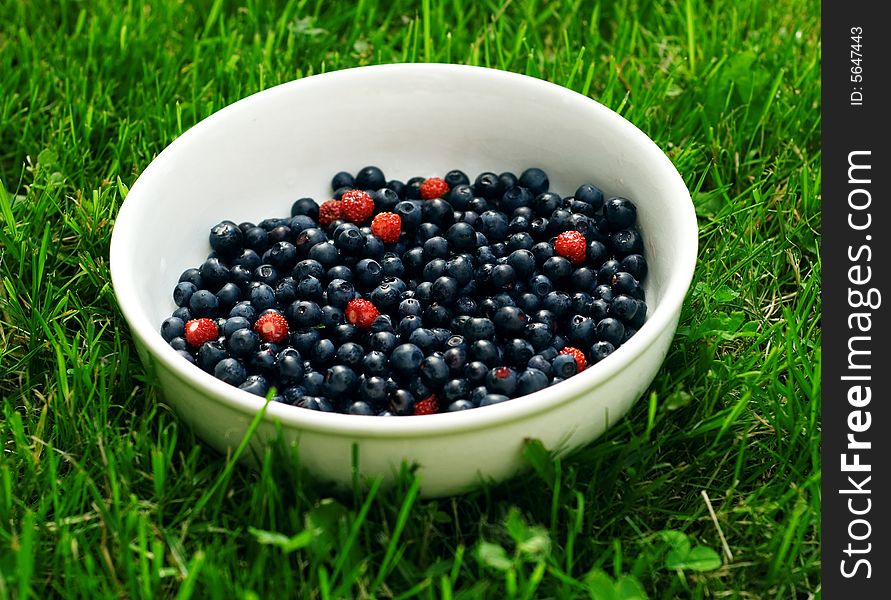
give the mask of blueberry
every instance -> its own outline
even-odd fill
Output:
[[[459,287],[457,280],[451,277],[441,276],[434,281],[431,290],[431,298],[436,302],[443,304],[452,304],[457,298]]]
[[[470,320],[467,326],[466,332],[466,336],[470,341],[479,340],[488,340],[493,339],[496,331],[495,325],[491,319],[480,317],[475,317]]]
[[[549,185],[548,175],[542,169],[536,168],[528,168],[521,173],[518,182],[520,186],[528,188],[531,193],[536,196],[548,191]]]
[[[198,268],[189,268],[182,272],[178,281],[179,283],[186,282],[191,283],[197,290],[203,287],[203,280]]]
[[[522,292],[517,299],[516,304],[519,308],[528,314],[536,312],[541,306],[541,299],[536,295],[530,292]]]
[[[232,358],[224,358],[214,365],[214,377],[234,386],[239,386],[246,380],[247,372],[244,366],[239,360]]]
[[[488,406],[500,403],[509,400],[509,396],[501,394],[486,394],[482,399],[479,404],[480,407]]]
[[[358,385],[358,377],[354,371],[349,367],[344,365],[335,365],[327,369],[325,376],[325,383],[327,395],[334,398],[339,398],[345,395],[348,395],[355,391]]]
[[[535,368],[530,367],[521,372],[517,379],[516,395],[523,396],[544,389],[549,386],[549,380],[546,373]]]
[[[436,259],[446,259],[449,255],[449,246],[448,242],[444,237],[436,236],[429,239],[423,243],[423,251],[424,259],[428,261]]]
[[[450,226],[447,231],[445,237],[451,249],[456,252],[466,252],[474,250],[476,241],[476,232],[472,226],[465,222],[459,222]]]
[[[341,171],[334,175],[331,182],[331,189],[336,190],[342,187],[353,187],[356,185],[355,178],[349,172]]]
[[[516,367],[521,368],[525,366],[535,353],[532,345],[526,339],[514,338],[507,341],[503,347],[503,359],[506,364]]]
[[[447,408],[447,412],[456,412],[470,409],[474,408],[474,404],[468,400],[464,399],[459,399],[449,404]]]
[[[420,366],[424,358],[424,354],[418,346],[412,343],[405,343],[394,348],[390,357],[390,362],[391,368],[399,374],[405,376],[409,376],[416,373]]]
[[[638,329],[642,326],[646,319],[647,307],[646,303],[642,301],[638,300],[638,308],[634,316],[630,321],[628,325],[634,329]]]
[[[530,323],[526,326],[525,333],[525,337],[536,351],[540,351],[549,346],[552,340],[553,336],[550,325],[543,323]]]
[[[574,358],[568,354],[559,354],[553,361],[551,365],[552,371],[555,377],[566,379],[576,374],[578,366]]]
[[[189,346],[185,339],[182,337],[175,337],[168,341],[171,348],[178,351],[187,351]]]
[[[316,302],[304,300],[291,303],[286,310],[286,318],[298,328],[309,328],[320,325],[322,321],[323,314],[320,307]]]
[[[276,286],[280,278],[278,271],[272,265],[264,264],[256,268],[253,273],[253,278],[254,282],[263,283],[270,286]]]
[[[191,295],[189,302],[189,308],[192,314],[196,317],[211,317],[215,315],[219,305],[219,301],[216,295],[207,290],[198,290]]]
[[[243,232],[238,226],[228,222],[222,222],[213,227],[210,231],[209,238],[210,245],[215,252],[222,256],[232,256],[242,249],[243,237]]]
[[[273,288],[266,284],[259,284],[251,289],[250,294],[250,301],[252,305],[257,311],[258,313],[274,307],[276,303],[276,296]]]
[[[184,334],[184,322],[182,319],[175,317],[169,317],[163,321],[160,330],[160,332],[164,340],[169,343],[173,339],[177,337],[182,337]]]
[[[276,357],[274,369],[277,377],[284,385],[296,385],[303,381],[305,374],[303,362],[301,356],[297,350],[289,347],[279,352]]]
[[[424,358],[420,365],[419,370],[420,376],[427,385],[432,389],[438,389],[443,386],[448,379],[450,371],[449,367],[443,358],[433,355],[431,355]]]
[[[488,391],[484,384],[472,388],[468,396],[468,399],[475,407],[480,405],[480,402],[488,395]]]
[[[464,367],[467,362],[468,354],[468,349],[466,345],[448,348],[443,354],[443,359],[449,367],[449,370],[452,375],[456,375],[462,372]]]
[[[274,245],[281,242],[286,242],[290,243],[294,241],[296,237],[296,233],[285,223],[274,228],[268,232],[268,240],[270,244]]]
[[[552,256],[546,260],[542,266],[542,273],[554,282],[565,282],[570,278],[573,272],[573,267],[569,260],[561,256]]]
[[[602,207],[604,202],[604,195],[601,189],[591,184],[583,184],[576,189],[574,196],[575,200],[588,204],[596,211]]]
[[[544,298],[553,291],[554,287],[550,278],[545,275],[541,274],[532,277],[529,281],[529,290],[537,296],[541,298]]]
[[[386,381],[383,377],[377,376],[371,376],[369,377],[361,377],[359,386],[360,397],[365,401],[375,405],[384,403],[388,396]]]
[[[321,244],[328,241],[328,237],[322,229],[315,227],[302,230],[296,237],[294,244],[297,249],[299,257],[307,257],[311,249],[317,245]]]
[[[551,364],[542,354],[536,354],[531,358],[527,364],[527,368],[537,370],[545,374],[549,379],[551,376]]]
[[[369,298],[374,305],[381,311],[389,311],[397,307],[400,301],[400,291],[398,287],[386,281],[384,281],[370,292]]]
[[[235,357],[245,358],[255,353],[259,347],[260,341],[259,337],[252,329],[242,328],[235,331],[227,337],[227,343],[230,353]]]
[[[310,259],[305,259],[296,264],[292,271],[292,277],[299,281],[307,277],[315,277],[316,279],[320,279],[324,277],[326,273],[325,268],[318,261]]]
[[[589,355],[592,364],[596,363],[602,360],[611,353],[615,351],[615,347],[612,343],[605,341],[599,341],[592,345]]]
[[[327,302],[332,306],[334,306],[342,310],[345,309],[348,303],[355,298],[355,290],[352,284],[348,281],[341,279],[334,279],[327,285]]]
[[[477,302],[468,296],[464,295],[458,298],[455,303],[455,309],[458,314],[462,315],[475,316],[477,313]]]
[[[519,185],[519,180],[517,176],[513,173],[509,172],[502,172],[498,177],[500,189],[504,191],[508,190],[515,186]]]
[[[230,313],[230,315],[222,329],[222,334],[227,338],[233,334],[236,331],[243,329],[251,329],[251,320],[250,320],[244,316],[238,315],[234,315]]]
[[[355,177],[354,186],[363,190],[377,190],[386,186],[386,179],[381,169],[375,166],[366,166],[358,171]]]
[[[558,319],[569,313],[572,306],[572,300],[570,296],[564,292],[560,291],[552,291],[543,298],[542,305],[543,309],[547,310],[554,314]]]
[[[624,294],[621,294],[614,297],[609,308],[609,316],[613,317],[627,323],[632,321],[638,309],[638,304],[636,300]]]
[[[369,258],[364,258],[356,264],[356,270],[355,274],[357,283],[360,289],[367,290],[374,288],[381,282],[383,275],[380,263]]]
[[[444,401],[450,404],[458,400],[468,398],[470,391],[470,383],[465,379],[459,378],[457,379],[451,379],[443,385],[441,394]]]
[[[621,321],[611,317],[606,317],[597,323],[596,330],[597,337],[599,341],[605,341],[610,343],[614,346],[620,346],[624,335],[624,326]]]
[[[487,210],[481,214],[476,229],[484,235],[491,242],[496,242],[504,240],[509,230],[509,221],[503,213],[491,210]]]
[[[395,333],[386,331],[382,331],[371,334],[368,344],[370,349],[379,351],[389,355],[398,344],[399,340]]]
[[[597,298],[592,302],[590,310],[590,315],[594,320],[598,322],[609,315],[610,302],[602,298]]]
[[[274,293],[277,304],[285,306],[297,300],[299,292],[299,284],[293,277],[286,277],[281,279],[275,287]]]
[[[199,270],[204,288],[217,291],[221,286],[229,281],[229,272],[227,267],[217,258],[209,258],[200,266]]]
[[[265,397],[269,390],[269,384],[266,378],[261,375],[255,375],[247,376],[243,383],[238,386],[239,388],[250,393],[261,397]]]
[[[292,204],[291,211],[291,216],[305,215],[316,221],[318,220],[319,212],[319,206],[312,198],[300,198]]]
[[[562,199],[559,195],[545,192],[537,195],[532,202],[532,206],[539,217],[543,218],[545,224],[555,210],[557,210],[562,204]]]
[[[262,262],[273,266],[279,271],[288,271],[293,268],[297,260],[297,250],[295,246],[287,241],[280,241],[273,244],[269,249],[265,251],[262,257]],[[249,266],[245,263],[244,266]]]
[[[496,174],[489,172],[482,173],[475,179],[473,188],[475,195],[488,199],[492,199],[498,196],[500,189],[500,182],[498,177]]]
[[[449,195],[447,196],[449,204],[456,210],[461,211],[465,211],[474,197],[473,189],[470,185],[464,184],[452,186]]]
[[[389,314],[380,314],[374,319],[368,331],[372,333],[383,332],[388,332],[395,333],[396,330],[393,325],[392,319]]]
[[[610,229],[616,231],[629,228],[635,223],[637,216],[637,210],[635,205],[628,199],[621,197],[613,197],[606,201],[603,208],[603,212]]]
[[[327,269],[336,265],[339,259],[340,255],[335,245],[331,241],[320,243],[315,245],[309,250],[308,257],[317,261]]]
[[[383,352],[377,351],[371,351],[366,354],[362,360],[362,367],[365,374],[369,376],[378,376],[385,375],[388,370],[388,361],[387,357]]]
[[[322,338],[313,346],[311,353],[311,360],[313,364],[319,368],[324,368],[332,364],[336,355],[336,346],[330,339]]]
[[[485,339],[473,341],[469,349],[468,356],[471,360],[481,362],[490,368],[497,366],[501,359],[501,354],[497,346],[492,341]]]
[[[415,402],[415,398],[412,393],[405,389],[398,389],[393,392],[390,395],[389,407],[391,412],[396,415],[410,415],[414,412]]]
[[[613,251],[619,256],[623,257],[632,254],[640,254],[643,249],[643,244],[641,236],[637,230],[632,228],[618,231],[613,234],[610,239],[610,245]]]
[[[464,377],[473,385],[484,385],[486,376],[489,370],[489,367],[481,361],[472,361],[465,366],[463,372]]]
[[[339,363],[347,366],[357,371],[362,364],[365,355],[364,350],[359,344],[352,342],[348,342],[343,344],[338,348],[334,359]]]
[[[596,324],[593,319],[577,314],[570,319],[567,332],[569,340],[573,346],[584,348],[589,347],[597,339]]]
[[[447,306],[440,304],[432,304],[425,309],[422,317],[425,321],[428,324],[435,327],[444,327],[449,324],[454,315],[452,311]]]
[[[618,271],[610,278],[610,283],[613,290],[616,294],[630,294],[636,290],[639,286],[637,280],[630,274],[624,271]]]
[[[445,274],[448,262],[441,258],[434,258],[425,264],[421,274],[424,280],[431,283],[438,278]]]
[[[406,200],[396,204],[393,211],[401,217],[403,231],[414,231],[419,227],[422,221],[422,211],[415,201],[410,201]]]
[[[173,298],[176,305],[180,307],[189,305],[190,300],[192,296],[198,289],[192,282],[184,281],[178,283],[175,287],[173,293]]]
[[[292,231],[296,237],[299,233],[306,229],[316,227],[317,224],[315,220],[309,216],[305,215],[294,215],[288,222],[288,226]]]
[[[415,298],[408,298],[400,301],[398,308],[398,313],[400,317],[413,316],[420,316],[423,309],[420,302]]]
[[[621,262],[621,269],[626,272],[630,273],[636,280],[641,281],[646,277],[648,269],[647,263],[643,256],[639,254],[630,254],[624,257]]]
[[[602,300],[608,304],[611,303],[616,294],[611,286],[605,284],[596,286],[592,292],[592,297],[596,300]]]
[[[414,315],[407,315],[401,319],[397,328],[397,332],[401,339],[405,340],[409,340],[412,333],[423,325],[423,320],[420,316]]]
[[[442,229],[448,229],[454,222],[454,210],[451,204],[440,198],[424,201],[422,208],[422,213],[424,221],[434,225]]]
[[[206,372],[212,372],[217,364],[222,360],[228,357],[228,353],[221,342],[214,340],[204,343],[198,350],[196,356],[198,366]]]
[[[347,409],[347,413],[352,415],[369,416],[374,416],[375,412],[367,402],[359,400],[351,403]]]
[[[517,278],[515,269],[509,264],[497,264],[492,270],[491,284],[500,289],[511,287],[516,281]]]
[[[306,393],[313,396],[321,396],[325,391],[324,375],[320,372],[311,370],[305,373],[303,385],[306,389]]]
[[[357,227],[353,227],[344,229],[335,233],[334,240],[334,244],[337,249],[346,254],[357,254],[365,247],[365,237]]]

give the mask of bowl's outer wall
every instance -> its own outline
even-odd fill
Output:
[[[484,69],[438,65],[396,65],[344,71],[283,84],[234,104],[194,127],[162,153],[135,182],[118,218],[112,244],[112,275],[123,311],[142,347],[141,357],[154,363],[166,398],[199,435],[221,450],[238,444],[250,420],[250,412],[222,401],[234,394],[246,396],[192,367],[187,378],[165,364],[180,359],[158,336],[157,326],[175,308],[170,293],[182,271],[205,260],[209,227],[223,219],[254,222],[272,215],[289,216],[291,202],[306,195],[322,201],[330,195],[330,177],[339,170],[356,171],[367,164],[379,165],[390,179],[438,175],[454,167],[473,175],[485,170],[518,172],[531,165],[547,170],[552,189],[569,196],[581,182],[595,182],[609,195],[629,196],[637,205],[650,269],[646,285],[650,319],[660,321],[660,332],[648,321],[637,335],[603,363],[619,363],[636,349],[637,357],[620,372],[566,401],[559,392],[574,380],[597,377],[588,371],[541,393],[553,395],[554,407],[489,430],[429,435],[424,441],[359,435],[343,436],[311,427],[288,428],[288,436],[299,437],[302,463],[321,477],[348,483],[352,477],[352,442],[361,442],[361,472],[389,475],[404,457],[422,464],[424,495],[446,494],[475,485],[480,475],[497,480],[516,471],[523,438],[538,437],[550,447],[568,449],[589,442],[625,413],[652,380],[666,354],[679,317],[681,301],[689,285],[696,253],[696,227],[689,196],[678,174],[654,144],[622,118],[589,99],[539,80]],[[513,411],[502,404],[490,410]],[[273,429],[264,424],[261,434]]]
[[[345,486],[352,482],[353,444],[357,443],[359,471],[366,477],[382,477],[385,483],[393,482],[402,461],[418,464],[424,497],[435,497],[464,492],[486,481],[501,481],[523,468],[522,445],[526,438],[538,438],[547,448],[560,452],[569,451],[594,439],[620,418],[646,389],[663,361],[673,336],[673,329],[664,331],[643,356],[597,388],[563,402],[551,410],[490,429],[453,433],[446,431],[423,439],[347,436],[281,427],[281,439],[274,420],[263,420],[252,441],[255,450],[267,442],[297,444],[302,466],[319,478]],[[202,438],[223,453],[238,447],[253,417],[221,403],[208,403],[203,400],[207,392],[161,365],[157,372],[165,396],[181,418]]]

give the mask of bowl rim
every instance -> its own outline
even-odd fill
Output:
[[[266,400],[225,383],[182,359],[163,339],[156,326],[127,300],[136,296],[135,276],[126,266],[126,242],[138,232],[138,220],[130,216],[136,212],[144,181],[164,170],[164,165],[194,138],[204,134],[260,97],[291,93],[296,89],[321,85],[337,79],[386,73],[402,72],[407,76],[433,73],[489,78],[496,85],[500,82],[536,87],[542,92],[558,96],[566,104],[584,105],[645,148],[648,167],[659,172],[655,178],[664,183],[663,193],[676,198],[681,225],[677,258],[660,300],[638,332],[612,354],[596,365],[558,384],[561,392],[557,396],[548,388],[498,404],[465,411],[393,418],[369,418],[364,416],[314,411],[275,402],[268,403],[265,419],[278,419],[284,427],[351,437],[379,438],[384,437],[413,438],[435,435],[450,435],[492,427],[522,419],[572,401],[628,367],[647,350],[666,329],[672,326],[692,281],[698,250],[698,225],[690,194],[680,174],[662,150],[641,130],[622,116],[591,98],[551,82],[525,75],[483,67],[438,63],[395,63],[338,70],[283,83],[240,99],[205,118],[183,133],[156,156],[135,181],[117,215],[110,244],[110,273],[117,302],[137,341],[143,344],[150,355],[180,380],[200,389],[210,399],[251,417],[264,407]]]

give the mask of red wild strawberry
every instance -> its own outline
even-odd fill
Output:
[[[450,187],[443,179],[437,178],[428,178],[419,187],[420,194],[423,199],[431,199],[440,198],[450,191]]]
[[[449,193],[449,184],[438,177],[432,177],[429,179],[425,179],[420,188],[421,196],[424,200],[432,200],[435,198],[441,198]]]
[[[438,400],[435,394],[431,394],[431,395],[415,404],[413,415],[427,415],[439,412],[439,405]]]
[[[372,215],[374,211],[374,201],[367,192],[359,190],[349,190],[343,194],[341,201],[341,214],[342,218],[357,224],[368,220]]]
[[[341,202],[333,199],[324,202],[320,207],[318,221],[320,225],[327,226],[329,225],[334,221],[341,218],[342,209],[341,208]]]
[[[359,329],[364,330],[369,329],[374,321],[379,315],[379,311],[372,302],[362,299],[353,299],[348,303],[344,312],[346,318],[349,323],[356,325]]]
[[[393,243],[398,242],[401,229],[401,218],[398,214],[390,212],[384,212],[376,215],[372,221],[371,226],[372,233],[382,241],[388,243]]]
[[[280,314],[273,312],[261,315],[254,324],[253,329],[264,342],[283,343],[288,337],[288,324],[286,319]]]
[[[575,360],[577,365],[577,373],[585,370],[587,365],[585,356],[583,352],[575,347],[568,346],[563,348],[560,352],[560,354],[568,354],[572,356]]]
[[[188,321],[185,325],[185,331],[184,335],[188,344],[194,347],[199,347],[206,342],[214,340],[219,336],[219,330],[214,320],[207,318],[200,318]]]
[[[577,231],[566,231],[559,234],[556,239],[554,247],[557,254],[567,258],[574,264],[581,264],[585,261],[587,244],[584,235]]]

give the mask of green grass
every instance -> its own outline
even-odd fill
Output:
[[[257,0],[142,3],[0,0],[0,403],[0,597],[387,597],[632,598],[643,589],[649,597],[804,597],[820,595],[819,488],[820,265],[819,8],[815,2],[706,0],[609,2],[516,0],[333,3],[314,0],[266,3]],[[626,116],[665,149],[693,191],[700,222],[700,261],[675,342],[661,373],[631,413],[597,442],[558,462],[529,447],[535,469],[519,479],[458,498],[430,501],[416,498],[417,483],[407,471],[396,489],[364,488],[336,497],[303,478],[294,455],[269,452],[257,473],[232,464],[203,445],[173,415],[139,364],[109,283],[108,243],[122,194],[157,153],[192,124],[245,95],[298,77],[359,65],[399,61],[448,61],[502,68],[544,78],[589,95]]]

